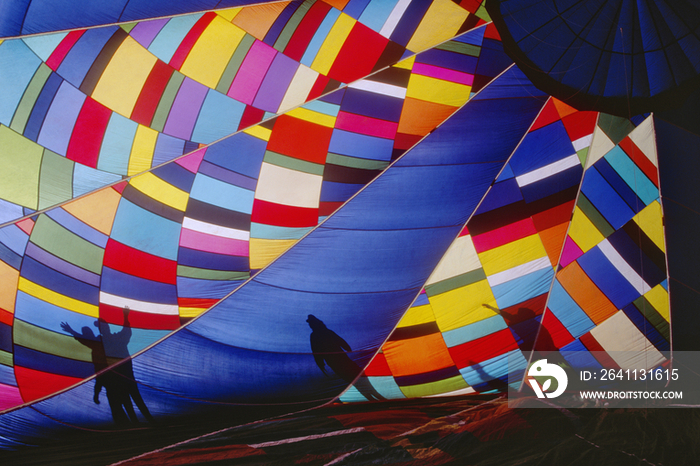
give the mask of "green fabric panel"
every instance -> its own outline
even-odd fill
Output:
[[[578,206],[581,210],[601,233],[605,237],[610,236],[614,231],[613,227],[605,219],[587,198],[581,192],[578,199]]]
[[[434,382],[410,386],[400,386],[401,390],[407,398],[411,398],[441,394],[463,389],[468,388],[468,385],[461,376],[455,376],[450,378]]]
[[[19,104],[12,121],[10,127],[14,130],[21,134],[24,132],[26,125],[37,99],[52,71],[45,63],[42,63],[37,70],[29,84]]]
[[[453,52],[474,57],[479,57],[481,51],[481,47],[470,44],[467,44],[455,41],[450,41],[439,45],[434,48],[438,49]]]
[[[670,341],[670,329],[669,322],[665,320],[647,300],[643,295],[633,302],[635,306],[639,310],[654,328],[668,341]]]
[[[227,93],[238,71],[250,48],[256,39],[249,34],[245,34],[235,51],[216,87],[216,90],[224,94]]]
[[[300,6],[299,6],[288,21],[278,37],[273,47],[280,52],[284,52],[284,50],[288,44],[293,34],[296,30],[299,24],[316,0],[307,0]]]
[[[350,157],[333,153],[328,153],[326,163],[331,164],[353,168],[357,168],[371,170],[384,170],[389,164],[389,162],[366,159],[362,159],[357,157]]]
[[[598,125],[611,140],[616,145],[630,133],[635,127],[633,123],[628,119],[603,113],[600,113],[598,120]]]
[[[61,203],[71,199],[73,191],[72,180],[73,176],[74,162],[47,149],[44,154],[41,170],[39,194],[39,209],[44,209]]]
[[[217,280],[224,280],[228,281],[233,280],[245,280],[251,277],[250,276],[249,272],[227,271],[204,269],[181,265],[178,265],[177,270],[177,275],[181,277]]]
[[[426,294],[430,297],[475,283],[486,279],[485,273],[482,268],[472,271],[432,284],[425,286]]]
[[[185,78],[184,75],[176,70],[172,75],[161,97],[152,121],[151,128],[159,132],[163,132],[166,121],[180,87]]]
[[[101,275],[104,250],[64,228],[46,215],[40,215],[34,227],[30,238],[31,242],[54,255],[72,264],[76,265],[96,274]]]
[[[43,151],[42,147],[5,126],[0,124],[0,165],[2,169],[0,173],[0,198],[13,203],[36,210],[38,206],[38,194],[39,176]]]
[[[3,351],[0,350],[0,364],[11,367],[13,367],[13,355],[10,353]]]
[[[265,162],[281,167],[287,168],[296,171],[322,176],[323,174],[324,166],[319,164],[314,163],[286,156],[270,151],[266,151],[264,159]]]
[[[91,349],[79,342],[71,336],[59,334],[27,323],[15,318],[13,332],[13,339],[15,344],[46,353],[55,355],[66,358],[88,362],[92,362],[92,354]]]

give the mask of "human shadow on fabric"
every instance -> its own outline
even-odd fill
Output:
[[[381,400],[385,399],[374,388],[366,377],[359,377],[362,371],[361,367],[348,356],[347,352],[353,351],[345,340],[332,330],[328,329],[324,322],[312,315],[308,315],[307,322],[312,330],[310,337],[311,349],[316,363],[325,376],[332,377],[326,369],[326,365],[339,377],[349,384],[355,383],[355,388],[368,400]]]
[[[91,358],[96,373],[93,400],[96,404],[100,404],[99,397],[101,390],[105,389],[113,420],[119,427],[133,423],[140,423],[132,404],[135,403],[146,420],[150,422],[153,418],[141,396],[133,372],[133,367],[128,350],[128,346],[132,333],[128,320],[129,308],[125,307],[123,311],[124,316],[123,327],[120,331],[113,333],[106,321],[100,318],[94,324],[99,330],[99,335],[95,335],[88,326],[82,328],[82,333],[78,333],[65,322],[61,322],[62,329],[73,336],[77,341],[91,349]],[[108,370],[107,347],[111,353],[125,359],[123,362]]]

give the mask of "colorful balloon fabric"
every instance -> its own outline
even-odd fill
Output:
[[[176,3],[144,9],[146,16],[133,16],[131,0],[117,14],[85,15],[81,28],[57,15],[45,21],[51,2],[28,3],[24,25],[7,16],[0,52],[0,135],[4,168],[0,183],[0,447],[12,450],[73,429],[128,429],[134,419],[163,420],[220,410],[234,417],[268,409],[290,412],[327,403],[498,392],[521,383],[531,353],[562,354],[573,368],[612,364],[594,352],[639,351],[650,368],[663,362],[671,344],[668,264],[660,155],[674,130],[649,113],[614,116],[549,94],[501,41],[502,18],[494,24],[480,1],[341,0],[289,1],[193,12]],[[679,48],[692,64],[700,61],[690,45]],[[626,368],[631,361],[618,359],[611,363]],[[678,43],[693,43],[692,33]]]

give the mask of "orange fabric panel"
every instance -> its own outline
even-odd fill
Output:
[[[437,370],[454,365],[441,334],[437,333],[416,338],[385,342],[383,350],[387,363],[395,377],[418,374]]]
[[[541,240],[553,267],[556,267],[560,256],[568,228],[568,223],[564,223],[539,232]]]
[[[232,23],[244,30],[254,37],[262,41],[272,25],[279,15],[291,1],[283,1],[283,2],[260,5],[243,8],[233,19]]]
[[[573,262],[557,274],[558,279],[564,288],[574,300],[586,313],[596,325],[599,324],[619,310],[615,306],[590,279],[581,268],[577,262]]]
[[[410,134],[423,136],[426,135],[456,111],[456,107],[449,106],[437,103],[424,101],[407,97],[404,102],[404,104],[398,127],[398,132],[406,134]]]

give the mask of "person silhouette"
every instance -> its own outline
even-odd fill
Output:
[[[343,380],[349,384],[355,383],[355,388],[368,400],[376,400],[385,399],[374,388],[365,377],[359,377],[362,371],[361,367],[346,354],[352,350],[349,344],[341,337],[331,330],[319,319],[309,313],[306,321],[311,329],[310,342],[312,352],[316,363],[325,376],[330,377],[330,375],[326,370],[326,365]]]
[[[133,371],[133,366],[128,347],[132,334],[132,330],[129,323],[129,317],[130,310],[128,306],[123,307],[123,321],[122,328],[119,332],[112,333],[108,323],[102,319],[98,319],[98,324],[106,352],[122,359],[112,370],[116,377],[115,385],[119,391],[121,396],[124,400],[124,407],[129,418],[134,423],[138,423],[139,421],[133,407],[132,400],[137,406],[142,415],[150,422],[154,420],[140,393]]]

